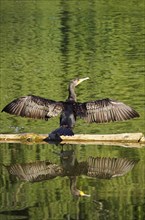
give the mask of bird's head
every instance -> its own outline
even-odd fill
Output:
[[[74,91],[76,86],[80,84],[82,82],[90,78],[88,77],[84,78],[77,78],[71,81],[68,88],[69,92],[69,95],[67,101],[76,101],[76,95]]]
[[[82,82],[90,78],[88,77],[84,77],[86,78],[77,78],[71,81],[71,85],[72,84],[76,87],[78,85]]]
[[[77,177],[75,176],[69,176],[70,182],[70,187],[71,193],[73,196],[80,197],[90,197],[90,195],[88,194],[86,194],[82,191],[78,189],[76,185]]]
[[[77,196],[84,197],[90,197],[92,195],[87,194],[86,195],[83,191],[79,190],[78,189],[79,195]]]

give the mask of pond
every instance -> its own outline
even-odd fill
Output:
[[[12,144],[1,144],[0,153],[2,162],[0,167],[1,173],[1,177],[0,182],[1,186],[0,213],[1,219],[89,219],[139,219],[144,219],[145,215],[144,203],[145,177],[145,168],[144,164],[145,158],[145,151],[143,148],[139,149],[125,148],[117,146],[81,145],[62,145],[36,144],[31,145],[10,143]],[[79,196],[78,190],[83,191],[87,196]]]
[[[121,101],[135,109],[141,116],[128,121],[103,124],[89,124],[78,118],[74,131],[75,134],[101,134],[134,133],[141,132],[145,134],[145,112],[144,99],[145,95],[144,52],[144,1],[125,1],[111,0],[107,2],[103,0],[80,1],[74,0],[67,1],[63,0],[36,0],[22,1],[10,0],[0,0],[0,28],[1,32],[0,41],[1,52],[0,57],[1,61],[0,72],[1,76],[0,91],[0,109],[16,98],[32,94],[54,100],[65,100],[68,95],[67,89],[69,81],[77,77],[87,77],[91,78],[76,88],[77,100],[83,102],[105,98],[110,98]],[[1,187],[0,208],[0,218],[5,219],[111,219],[145,219],[145,165],[145,148],[135,149],[116,146],[86,145],[68,145],[60,146],[45,144],[35,144],[31,145],[15,143],[0,143],[1,173],[0,183]],[[2,112],[0,116],[0,133],[35,133],[46,134],[58,128],[59,117],[54,118],[47,121],[35,120],[13,116]],[[75,162],[69,171],[65,170],[62,159],[64,152],[69,152]],[[111,179],[113,166],[121,166],[120,163],[124,164],[128,172],[117,170],[115,176]],[[80,189],[91,197],[75,197],[73,189]],[[98,177],[100,171],[98,167],[98,162],[111,166],[107,172],[112,172],[107,175],[105,166]],[[54,177],[45,173],[38,175],[39,171],[45,167],[46,171],[50,168],[54,173]],[[84,162],[85,170],[74,171],[75,165]],[[36,176],[30,172],[34,179],[27,178],[27,171],[39,170]],[[58,168],[60,173],[55,174],[54,167]],[[120,171],[123,176],[118,176]]]

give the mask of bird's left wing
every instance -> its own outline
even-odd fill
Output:
[[[63,168],[60,166],[56,164],[54,164],[49,161],[38,161],[34,162],[21,164],[12,164],[8,166],[3,165],[5,166],[10,174],[18,177],[19,179],[32,182],[37,182],[52,179],[58,176],[62,176],[63,174]]]
[[[88,122],[104,123],[114,121],[121,121],[130,119],[135,117],[139,117],[139,115],[135,110],[121,102],[107,98],[105,99],[99,100],[82,103],[77,103],[75,107],[76,107],[76,115],[80,117],[85,119]]]
[[[31,95],[29,96],[21,97],[12,101],[12,102],[5,106],[3,110],[1,111],[4,111],[10,114],[12,114],[23,117],[27,117],[37,119],[43,119],[47,120],[49,118],[57,116],[63,109],[63,102],[58,102],[40,97],[38,96]]]

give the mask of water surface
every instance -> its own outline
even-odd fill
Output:
[[[83,82],[76,90],[79,102],[94,100],[108,97],[113,99],[122,101],[136,109],[141,116],[140,118],[122,123],[113,123],[105,125],[88,125],[79,120],[75,129],[75,133],[108,133],[131,132],[144,132],[144,121],[145,117],[144,110],[144,98],[145,94],[144,87],[144,53],[143,46],[144,18],[143,1],[135,1],[134,4],[123,2],[117,2],[112,0],[108,4],[104,1],[74,1],[31,1],[7,1],[1,1],[1,64],[1,97],[0,108],[2,109],[5,105],[15,98],[31,94],[42,96],[54,100],[65,100],[67,97],[67,89],[69,81],[76,77],[84,77],[89,76],[91,80]],[[0,114],[1,120],[1,132],[6,133],[12,133],[16,131],[12,127],[24,128],[23,132],[31,132],[46,133],[51,131],[58,126],[58,118],[45,122],[37,121],[11,116],[4,113]]]
[[[40,144],[29,145],[21,144],[1,144],[0,152],[1,158],[1,164],[0,168],[1,172],[1,178],[0,182],[1,186],[0,213],[2,219],[11,219],[12,215],[16,219],[85,219],[122,219],[127,217],[127,219],[144,219],[145,215],[144,208],[144,197],[145,187],[144,183],[145,177],[145,170],[144,163],[145,159],[144,154],[144,149],[139,149],[121,148],[117,146],[77,145],[73,146],[67,145],[63,145],[63,152],[67,151],[74,152],[77,164],[85,163],[80,169],[75,168],[69,174],[70,167],[69,163],[63,163],[67,170],[63,176],[56,166],[58,166],[60,170],[62,167],[62,161],[58,154],[62,153],[62,146],[58,145]],[[134,165],[132,169],[128,170],[127,173],[123,172],[119,169],[115,169],[115,177],[111,179],[106,173],[112,173],[116,164],[112,165],[110,170],[109,168],[112,158],[116,158],[127,161],[134,161]],[[93,174],[95,166],[95,164],[91,162],[89,164],[89,171],[86,172],[84,168],[91,158],[106,158],[110,161],[107,167],[99,172],[102,163],[100,162],[95,174]],[[76,183],[77,189],[82,190],[91,197],[82,197],[80,198],[71,193],[69,175],[76,176]],[[49,170],[43,169],[43,174],[39,174],[41,166],[37,166],[34,170],[32,163],[39,164],[44,162],[48,164],[51,162],[53,165],[53,169]],[[9,174],[6,166],[10,166],[14,167]],[[19,176],[12,175],[14,171],[18,173],[19,171]],[[63,159],[67,160],[66,155]],[[37,178],[33,177],[39,175]],[[31,176],[27,173],[30,172]],[[29,164],[29,169],[27,168]]]
[[[99,134],[134,132],[145,132],[144,127],[145,115],[144,111],[145,107],[144,102],[145,93],[144,78],[144,1],[117,1],[112,0],[108,2],[104,0],[80,1],[73,0],[69,1],[58,0],[40,1],[31,1],[0,0],[0,40],[1,58],[0,109],[17,97],[33,94],[55,100],[65,100],[67,96],[67,87],[70,80],[76,77],[84,77],[88,76],[90,80],[84,82],[76,89],[78,101],[94,100],[108,97],[125,103],[133,107],[140,114],[140,118],[134,119],[129,121],[99,125],[86,123],[78,119],[74,133]],[[31,162],[49,161],[60,166],[60,157],[53,152],[60,152],[61,146],[45,144],[44,145],[6,144],[0,143],[0,150],[1,163],[0,170],[1,175],[0,182],[0,218],[5,219],[86,219],[129,219],[140,220],[145,219],[145,152],[144,148],[138,149],[123,148],[116,146],[77,145],[73,146],[64,146],[64,150],[74,150],[78,161],[87,161],[89,157],[122,158],[138,161],[132,170],[124,175],[110,180],[89,177],[85,175],[78,175],[76,183],[77,187],[92,196],[84,198],[74,198],[70,190],[70,181],[67,176],[55,178],[33,183],[20,179],[9,174],[5,166],[17,164],[27,164]],[[0,117],[0,133],[16,133],[25,132],[48,133],[57,128],[59,117],[49,120],[48,122],[17,117],[1,112]]]

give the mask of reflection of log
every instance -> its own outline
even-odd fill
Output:
[[[99,142],[104,142],[129,143],[145,143],[145,138],[143,134],[141,133],[124,133],[120,134],[101,134],[103,135],[97,134],[77,134],[73,136],[61,136],[63,142],[80,142],[94,142],[92,141]],[[23,134],[0,134],[0,142],[8,142],[12,141],[27,142],[40,142],[45,138],[49,136],[46,134],[37,134],[29,133],[25,133]]]

